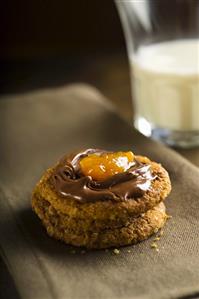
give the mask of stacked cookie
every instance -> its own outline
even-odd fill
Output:
[[[100,150],[92,149],[73,154],[67,155],[59,161],[57,165],[47,170],[33,191],[32,204],[33,209],[42,221],[49,235],[68,244],[90,248],[101,248],[116,247],[124,245],[134,244],[147,238],[162,227],[165,223],[167,218],[164,205],[162,201],[167,197],[170,192],[171,188],[170,180],[167,172],[161,165],[151,161],[147,157],[135,156],[130,152],[126,153],[121,152],[117,153],[112,153]]]

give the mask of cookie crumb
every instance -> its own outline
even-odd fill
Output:
[[[120,250],[119,250],[115,248],[113,251],[114,254],[117,255],[120,253]]]
[[[162,229],[159,233],[159,237],[161,237],[164,233],[164,231]]]
[[[155,237],[153,241],[156,242],[154,241],[159,241],[160,240],[160,236],[156,236],[158,237]]]
[[[152,243],[151,244],[151,248],[157,249],[158,247],[158,245],[154,242]]]
[[[159,248],[154,249],[157,251],[155,252],[159,252]]]
[[[129,250],[126,251],[129,253],[131,253],[131,251]]]

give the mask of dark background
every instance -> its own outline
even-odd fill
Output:
[[[73,82],[85,82],[94,85],[115,103],[120,105],[120,111],[130,118],[132,115],[130,108],[131,102],[128,63],[123,33],[119,18],[114,1],[110,0],[60,0],[56,1],[52,0],[7,0],[0,3],[0,40],[1,44],[0,49],[0,94],[18,93],[41,88],[58,86]]]
[[[56,1],[50,0],[43,0],[37,1],[31,0],[8,1],[2,1],[1,18],[1,36],[2,46],[0,50],[1,57],[10,58],[33,58],[66,55],[90,55],[94,52],[107,52],[120,50],[124,50],[124,42],[119,20],[115,6],[114,1],[110,0],[78,0],[74,1],[60,0]]]
[[[0,52],[1,76],[0,87],[1,93],[19,92],[40,87],[58,85],[64,84],[68,82],[83,81],[96,85],[100,88],[104,84],[100,83],[102,80],[101,76],[102,72],[107,73],[107,63],[111,68],[111,64],[116,62],[118,55],[127,68],[127,62],[125,46],[122,30],[114,1],[108,0],[101,0],[71,1],[61,0],[55,1],[49,0],[35,1],[31,0],[9,1],[10,0],[1,2],[0,17],[1,22],[0,31],[0,39],[1,43]],[[96,80],[100,82],[95,84]]]

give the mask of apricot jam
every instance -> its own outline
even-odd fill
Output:
[[[124,172],[130,167],[132,166],[134,159],[134,154],[130,151],[126,152],[106,153],[104,153],[100,155],[95,154],[91,154],[86,157],[82,158],[80,161],[80,165],[82,173],[86,176],[91,176],[93,180],[99,181],[104,180],[116,174]]]

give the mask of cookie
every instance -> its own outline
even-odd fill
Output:
[[[130,167],[121,172],[101,181],[97,181],[81,172],[80,163],[84,157],[91,157],[92,154],[96,155],[92,163],[96,165],[96,159],[106,154],[107,152],[93,149],[89,149],[84,151],[66,156],[55,166],[46,171],[33,191],[33,207],[37,214],[37,206],[41,199],[41,204],[46,203],[59,214],[65,215],[65,227],[77,232],[92,230],[96,232],[106,229],[116,229],[128,224],[135,217],[152,209],[167,197],[171,189],[171,185],[168,173],[161,165],[146,158],[141,156],[134,156],[130,163]],[[101,163],[100,166],[110,165],[106,159],[106,164]],[[124,161],[125,156],[121,156]]]
[[[135,244],[146,239],[163,227],[166,221],[167,217],[164,204],[162,203],[138,217],[131,218],[131,220],[123,226],[114,228],[109,228],[101,230],[95,231],[93,227],[85,228],[81,219],[76,220],[80,225],[78,226],[74,223],[68,226],[68,222],[67,215],[57,210],[46,200],[40,197],[34,196],[33,201],[33,207],[36,213],[42,221],[49,235],[54,238],[62,241],[68,244],[76,246],[81,246],[92,249],[97,249],[122,246],[126,245]]]

